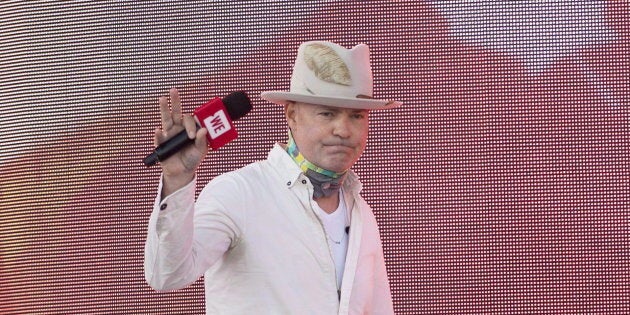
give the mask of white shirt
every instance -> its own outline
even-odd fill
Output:
[[[337,291],[335,268],[324,230],[311,204],[313,188],[309,181],[281,146],[276,144],[266,160],[251,164],[239,170],[220,175],[207,184],[194,203],[195,181],[162,200],[158,194],[149,222],[145,254],[145,276],[148,283],[157,290],[173,290],[185,287],[204,275],[207,314],[394,314],[378,228],[370,208],[360,196],[361,185],[352,171],[343,184],[344,197],[351,219],[346,261],[340,296]]]

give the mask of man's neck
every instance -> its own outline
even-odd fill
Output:
[[[319,207],[327,213],[330,214],[336,211],[339,206],[339,194],[333,194],[329,196],[324,196],[314,199],[317,203]]]

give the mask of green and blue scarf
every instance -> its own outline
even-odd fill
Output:
[[[309,179],[314,187],[313,198],[315,199],[323,196],[327,197],[339,192],[339,190],[347,174],[347,170],[341,173],[337,173],[333,171],[322,168],[312,163],[305,158],[298,149],[290,130],[289,132],[289,138],[287,146],[287,152]]]

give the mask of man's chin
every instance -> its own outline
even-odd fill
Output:
[[[352,165],[353,164],[346,160],[342,161],[338,161],[327,163],[326,162],[326,166],[319,166],[329,170],[338,173],[344,172],[349,169]]]

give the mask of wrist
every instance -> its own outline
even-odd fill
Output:
[[[166,173],[163,174],[162,183],[162,189],[161,196],[162,194],[162,199],[167,196],[171,194],[184,187],[194,180],[195,176],[195,172],[187,172],[185,173],[181,173],[177,175],[170,175]]]

